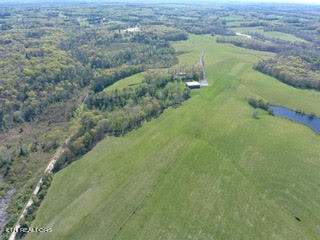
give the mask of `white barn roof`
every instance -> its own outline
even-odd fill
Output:
[[[185,84],[189,87],[200,87],[200,83],[195,81],[191,81],[193,82],[186,82]]]

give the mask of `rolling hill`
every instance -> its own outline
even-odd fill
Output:
[[[283,119],[270,116],[266,112],[260,111],[258,120],[252,117],[253,110],[247,102],[250,97],[261,98],[274,104],[315,113],[319,115],[320,92],[296,89],[252,69],[252,65],[261,59],[269,58],[273,54],[234,47],[228,44],[217,44],[214,37],[191,35],[188,41],[181,41],[173,44],[177,50],[187,52],[179,56],[180,63],[197,63],[203,46],[205,50],[205,64],[208,82],[212,86],[192,91],[192,97],[180,107],[168,109],[158,118],[145,123],[141,128],[133,131],[123,137],[106,137],[90,152],[55,175],[53,182],[46,197],[37,214],[33,227],[52,227],[53,233],[28,234],[27,239],[91,240],[120,239],[294,239],[320,239],[320,187],[320,154],[319,149],[320,137],[305,126]]]

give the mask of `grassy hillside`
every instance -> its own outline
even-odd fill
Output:
[[[104,89],[104,91],[120,90],[127,87],[134,87],[140,83],[142,82],[143,78],[143,73],[138,73],[133,75],[116,82],[112,85]]]
[[[263,31],[263,29],[259,27],[236,27],[231,29],[234,31],[241,32],[241,33],[246,32],[253,32],[261,34],[268,38],[274,38],[286,41],[297,42],[307,42],[306,40],[299,38],[291,34],[283,33],[284,32],[270,31]]]
[[[252,117],[253,110],[247,103],[247,98],[251,97],[262,98],[272,103],[319,114],[320,92],[295,89],[253,70],[251,65],[261,58],[269,58],[270,54],[239,48],[226,44],[217,44],[212,36],[192,36],[189,40],[174,44],[177,50],[186,50],[190,52],[180,56],[180,63],[197,63],[201,52],[201,47],[205,47],[205,63],[208,81],[213,86],[193,91],[192,98],[178,108],[166,110],[164,114],[123,137],[107,137],[96,146],[92,151],[57,174],[35,220],[34,227],[53,227],[53,233],[31,234],[26,239],[64,240],[149,239],[289,239],[319,239],[320,208],[319,204],[320,198],[320,154],[319,150],[320,137],[308,128],[284,119],[273,117],[261,112],[258,120]],[[301,218],[301,222],[297,221],[295,217]]]

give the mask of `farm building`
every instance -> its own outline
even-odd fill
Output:
[[[187,82],[185,83],[187,87],[192,88],[190,89],[196,88],[200,88],[200,83],[196,81],[191,81],[193,82]]]

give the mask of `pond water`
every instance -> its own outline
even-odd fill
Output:
[[[273,115],[280,117],[286,118],[307,126],[317,133],[320,133],[320,118],[315,116],[313,116],[306,114],[299,113],[290,109],[284,108],[285,107],[273,106],[269,106],[270,110],[271,108],[273,112]]]

